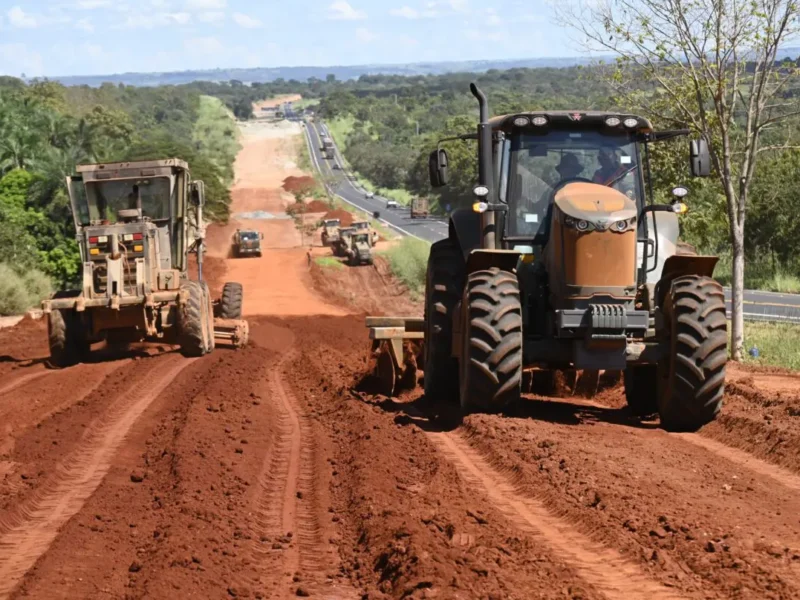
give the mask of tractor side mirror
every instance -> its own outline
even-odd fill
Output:
[[[690,141],[690,166],[692,177],[708,177],[710,174],[710,155],[708,145],[706,139],[700,139]]]
[[[438,149],[430,153],[429,158],[429,174],[431,186],[435,188],[445,186],[448,182],[448,157],[445,149]]]
[[[204,206],[204,183],[199,180],[190,182],[190,199],[192,203],[196,206]]]

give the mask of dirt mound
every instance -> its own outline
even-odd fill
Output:
[[[326,213],[331,209],[330,205],[325,202],[318,200],[313,200],[307,204],[306,212],[313,213]]]
[[[313,177],[307,176],[288,176],[283,181],[283,189],[291,193],[309,191],[316,186],[316,181]]]
[[[47,341],[47,320],[46,315],[39,319],[34,319],[26,315],[21,321],[12,327],[0,329],[0,378],[5,373],[15,369],[19,366],[28,366],[30,361],[50,356]]]
[[[352,213],[349,212],[342,209],[336,209],[328,212],[324,215],[324,219],[339,219],[342,226],[348,226],[352,224],[354,220]]]

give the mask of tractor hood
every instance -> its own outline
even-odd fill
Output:
[[[577,223],[584,221],[590,226],[586,229],[594,229],[602,231],[609,229],[614,230],[614,224],[620,221],[625,222],[626,226],[634,224],[637,213],[635,202],[614,188],[598,184],[585,182],[575,182],[566,185],[556,193],[554,200],[560,219],[570,218]]]

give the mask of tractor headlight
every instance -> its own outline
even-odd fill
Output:
[[[569,216],[565,216],[564,221],[565,226],[574,227],[575,225],[575,220],[574,218]]]
[[[589,222],[585,220],[578,220],[576,224],[576,228],[580,231],[584,232],[588,230],[589,228]]]
[[[615,229],[620,232],[623,232],[628,229],[628,222],[625,220],[621,220],[614,223],[614,229]]]

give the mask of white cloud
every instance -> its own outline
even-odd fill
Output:
[[[15,6],[8,10],[7,16],[12,27],[21,28],[33,28],[37,27],[37,22],[35,18],[29,14],[25,13],[19,6]]]
[[[224,12],[218,11],[206,11],[208,12],[203,12],[197,15],[197,19],[202,22],[207,23],[214,23],[224,21],[226,16]]]
[[[417,10],[413,8],[406,5],[398,9],[391,9],[390,12],[391,15],[408,19],[415,19],[419,18],[420,14]]]
[[[17,77],[23,73],[28,77],[40,76],[44,73],[42,56],[38,52],[30,51],[26,45],[21,43],[9,43],[5,44],[0,44],[0,73],[6,73]]]
[[[371,31],[365,28],[357,28],[356,31],[356,36],[357,40],[363,43],[369,43],[376,40],[379,37]]]
[[[202,37],[191,38],[184,41],[184,47],[188,53],[203,55],[220,55],[227,50],[220,40],[212,36]]]
[[[86,18],[83,18],[76,21],[74,26],[78,29],[88,33],[92,33],[94,31],[94,27],[90,19]]]
[[[456,12],[465,12],[469,11],[468,0],[449,0],[448,3],[451,9]]]
[[[187,25],[191,20],[191,14],[184,12],[177,13],[132,14],[127,17],[123,25],[124,28],[133,29],[150,29],[174,25]]]
[[[186,0],[185,5],[186,9],[192,11],[212,11],[221,10],[227,7],[227,0]]]
[[[494,8],[489,8],[486,10],[487,14],[487,24],[491,26],[496,26],[501,25],[503,21],[496,12]]]
[[[345,0],[336,0],[329,6],[328,13],[328,18],[334,20],[362,20],[368,18],[365,12],[354,8]]]
[[[236,24],[243,28],[247,28],[252,29],[259,28],[263,25],[260,20],[242,13],[233,13],[233,19]]]
[[[79,10],[91,10],[104,7],[110,6],[113,2],[110,0],[79,0],[73,4],[72,3],[72,7]]]

